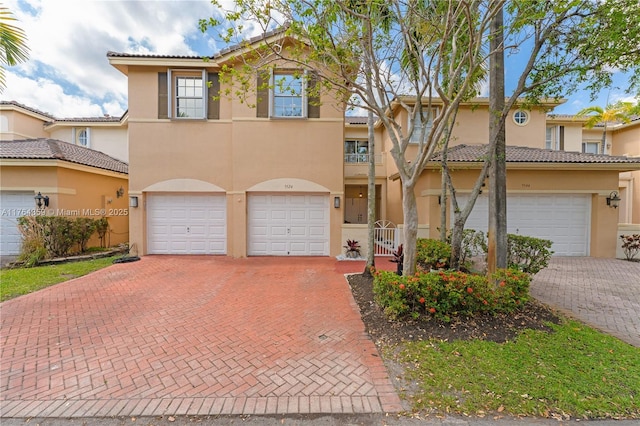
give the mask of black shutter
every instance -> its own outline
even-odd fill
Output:
[[[270,75],[269,71],[261,71],[259,70],[257,74],[257,86],[256,113],[256,117],[261,118],[269,118],[269,91]]]
[[[162,73],[158,73],[158,119],[168,119],[168,91],[167,72]]]
[[[559,126],[559,150],[564,151],[565,133],[565,127],[563,126]]]
[[[208,102],[207,109],[207,119],[220,119],[220,86],[219,77],[218,73],[207,73],[207,81],[211,84],[208,84],[207,95]]]
[[[308,118],[320,118],[320,95],[319,90],[320,88],[319,83],[318,76],[316,72],[310,72],[308,82],[308,91],[309,95],[307,98],[307,112]]]

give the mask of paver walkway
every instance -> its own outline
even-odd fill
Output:
[[[2,304],[0,395],[1,417],[76,417],[235,414],[398,412],[403,408],[374,345],[366,333],[356,305],[343,275],[346,269],[360,273],[361,262],[351,265],[328,258],[261,258],[239,259],[203,256],[147,256],[138,262],[116,265]]]
[[[640,263],[616,259],[605,259],[585,257],[554,257],[547,268],[535,275],[531,285],[531,294],[537,299],[550,306],[562,311],[587,324],[637,347],[640,347]]]

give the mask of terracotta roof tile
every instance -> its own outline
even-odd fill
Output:
[[[349,124],[359,125],[363,124],[367,124],[368,117],[366,116],[345,116],[345,122]],[[375,122],[375,117],[374,120]]]
[[[592,154],[564,151],[559,151],[535,148],[515,146],[506,146],[506,159],[507,163],[575,163],[592,164],[596,163],[607,164],[623,164],[627,163],[640,164],[640,158],[620,156],[612,156],[600,154]],[[449,149],[447,156],[448,161],[461,163],[468,162],[474,163],[483,161],[486,156],[487,145],[468,145],[460,144]],[[442,157],[441,153],[437,153],[432,159],[433,162],[440,162]]]
[[[234,51],[239,50],[245,46],[284,32],[288,29],[289,25],[285,24],[283,26],[254,37],[248,40],[225,48],[209,57],[209,59],[215,59]],[[107,57],[134,58],[147,58],[170,59],[202,59],[206,56],[180,55],[145,54],[134,54],[109,51],[107,53]]]
[[[128,164],[98,151],[57,140],[40,138],[41,139],[34,139],[7,141],[0,141],[0,158],[7,159],[55,159],[121,173],[128,174]]]
[[[14,101],[0,101],[0,105],[10,105],[18,107],[37,114],[47,117],[53,120],[55,117],[50,114],[22,104],[18,102]]]

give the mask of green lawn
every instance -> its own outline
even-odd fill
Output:
[[[406,365],[405,380],[418,388],[403,395],[410,400],[416,411],[435,409],[442,413],[455,413],[473,415],[497,415],[506,414],[562,418],[568,416],[575,418],[640,418],[640,350],[577,322],[568,320],[560,325],[552,325],[554,333],[527,330],[514,341],[501,344],[483,341],[440,342],[430,341],[408,343],[400,348],[386,350],[387,355]]]
[[[0,301],[4,301],[15,297],[33,292],[49,286],[81,276],[105,267],[111,265],[117,256],[113,256],[105,258],[54,265],[42,266],[30,268],[10,269],[0,270]]]

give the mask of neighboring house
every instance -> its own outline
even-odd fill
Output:
[[[242,48],[234,47],[204,61],[199,57],[144,55],[108,52],[109,62],[129,78],[129,128],[130,190],[132,206],[130,220],[131,243],[136,245],[140,254],[223,254],[235,257],[266,255],[281,256],[304,255],[334,256],[340,254],[347,237],[366,242],[367,174],[369,157],[373,154],[376,165],[376,218],[402,226],[401,190],[394,163],[389,153],[391,143],[378,122],[374,151],[370,151],[365,117],[343,117],[342,104],[325,91],[321,94],[320,105],[309,100],[305,85],[315,81],[303,79],[294,63],[276,62],[271,76],[256,76],[256,88],[271,79],[271,89],[261,90],[244,102],[216,94],[229,90],[217,75],[223,65],[232,66]],[[514,109],[507,121],[508,220],[510,232],[553,239],[556,254],[614,257],[617,243],[617,210],[607,206],[606,198],[617,188],[619,173],[640,171],[640,159],[565,151],[582,151],[582,124],[569,117],[546,116],[558,103],[550,101],[530,110]],[[459,111],[450,144],[455,183],[461,200],[466,197],[479,170],[484,145],[488,142],[488,99],[478,98],[465,103]],[[440,224],[440,175],[436,157],[425,170],[417,188],[420,235],[437,237]],[[486,228],[486,190],[469,220],[468,227]],[[396,104],[391,111],[400,123],[406,123],[409,115]],[[263,37],[283,45],[290,41],[275,32]]]
[[[124,162],[97,151],[54,139],[39,138],[22,140],[6,140],[0,142],[0,182],[1,238],[0,255],[9,256],[19,254],[21,238],[16,225],[18,217],[31,215],[76,216],[90,217],[96,219],[104,216],[108,218],[110,227],[105,243],[111,245],[128,242],[128,165]],[[48,205],[41,209],[37,208],[36,199],[37,194],[48,198]],[[94,245],[99,243],[95,237],[90,243]]]
[[[49,138],[63,141],[99,151],[125,162],[128,162],[128,142],[127,137],[128,115],[125,111],[122,117],[113,117],[57,118],[51,115],[26,106],[14,101],[0,101],[0,141],[42,138]]]
[[[636,232],[640,231],[640,171],[634,171],[624,172],[620,174],[619,190],[621,200],[619,211],[620,215],[619,220],[620,223],[637,225]],[[636,117],[629,124],[616,124],[610,131],[612,155],[622,155],[636,158],[640,158],[640,117]]]

